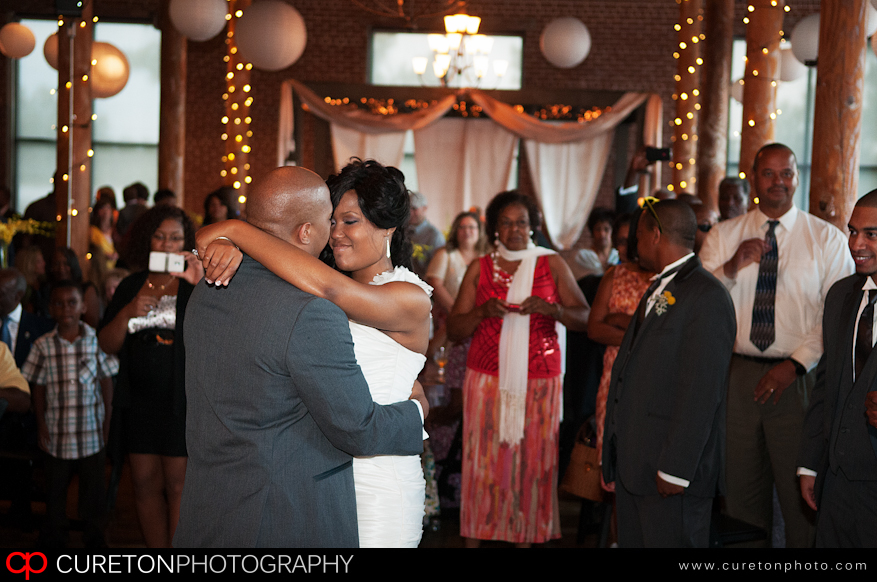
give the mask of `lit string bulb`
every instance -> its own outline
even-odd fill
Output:
[[[672,159],[668,165],[672,171],[671,183],[666,185],[666,189],[672,191],[683,191],[694,184],[696,180],[696,167],[689,161],[695,158],[697,137],[697,119],[700,108],[700,77],[703,60],[701,56],[701,47],[705,37],[702,31],[703,21],[703,0],[676,0],[680,7],[680,19],[673,27],[677,34],[678,44],[672,56],[677,60],[677,69],[674,79],[676,83],[676,92],[672,95],[676,105],[675,117],[670,123],[674,130]]]
[[[225,184],[239,190],[239,200],[246,201],[245,188],[250,182],[248,157],[251,152],[250,138],[252,137],[250,109],[253,102],[251,93],[250,76],[252,64],[243,60],[239,54],[234,35],[237,21],[243,14],[243,10],[251,3],[247,0],[228,0],[229,8],[226,18],[228,22],[226,37],[227,52],[223,59],[226,64],[226,90],[222,97],[225,104],[225,111],[220,121],[224,127],[221,138],[225,144],[225,154],[222,159],[224,166],[220,174]]]

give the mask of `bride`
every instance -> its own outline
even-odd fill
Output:
[[[332,301],[348,315],[355,354],[376,403],[385,404],[406,400],[423,365],[428,342],[431,288],[410,271],[411,245],[404,234],[409,214],[409,198],[402,173],[394,167],[386,167],[374,161],[354,160],[328,181],[333,207],[329,245],[332,253],[323,253],[332,268],[291,245],[241,221],[231,220],[204,227],[197,232],[198,250],[206,269],[206,281],[226,286],[241,262],[241,250],[288,282],[309,293]],[[379,456],[354,459],[353,465],[360,547],[417,547],[421,538],[425,496],[425,484],[419,456]]]

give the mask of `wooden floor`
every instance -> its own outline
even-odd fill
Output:
[[[127,462],[124,466],[114,509],[110,514],[106,535],[107,545],[112,548],[145,548],[133,502],[133,493],[129,470]],[[45,504],[37,500],[32,503],[32,518],[24,520],[10,514],[10,502],[3,499],[0,503],[0,547],[11,548],[37,548],[40,521],[45,511]],[[459,534],[459,519],[455,512],[448,512],[439,519],[434,519],[425,528],[420,548],[463,548],[463,541]],[[576,538],[581,502],[576,498],[563,498],[560,503],[561,519],[563,538],[547,543],[544,547],[596,547],[598,540],[596,532],[586,536],[581,544],[577,543]],[[77,523],[73,520],[68,542],[69,548],[83,548],[81,532],[77,530]],[[75,480],[70,489],[68,512],[69,517],[75,516],[76,486]],[[509,543],[487,542],[484,547],[512,547]],[[34,482],[40,481],[38,471]]]

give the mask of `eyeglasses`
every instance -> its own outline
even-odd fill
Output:
[[[153,240],[159,243],[163,243],[168,240],[174,243],[185,242],[185,235],[172,235],[168,237],[161,233],[156,232],[152,236],[152,240]]]
[[[655,220],[659,229],[659,232],[663,233],[662,225],[660,220],[655,210],[654,205],[656,203],[660,200],[651,196],[647,196],[643,198],[643,206],[648,209]]]
[[[704,224],[698,224],[697,227],[701,232],[708,233],[711,229],[713,225],[708,223]]]

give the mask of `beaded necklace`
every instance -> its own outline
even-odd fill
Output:
[[[493,272],[492,274],[493,281],[498,284],[505,287],[509,287],[514,275],[508,273],[499,267],[498,262],[499,254],[495,251],[491,253],[492,268]]]

